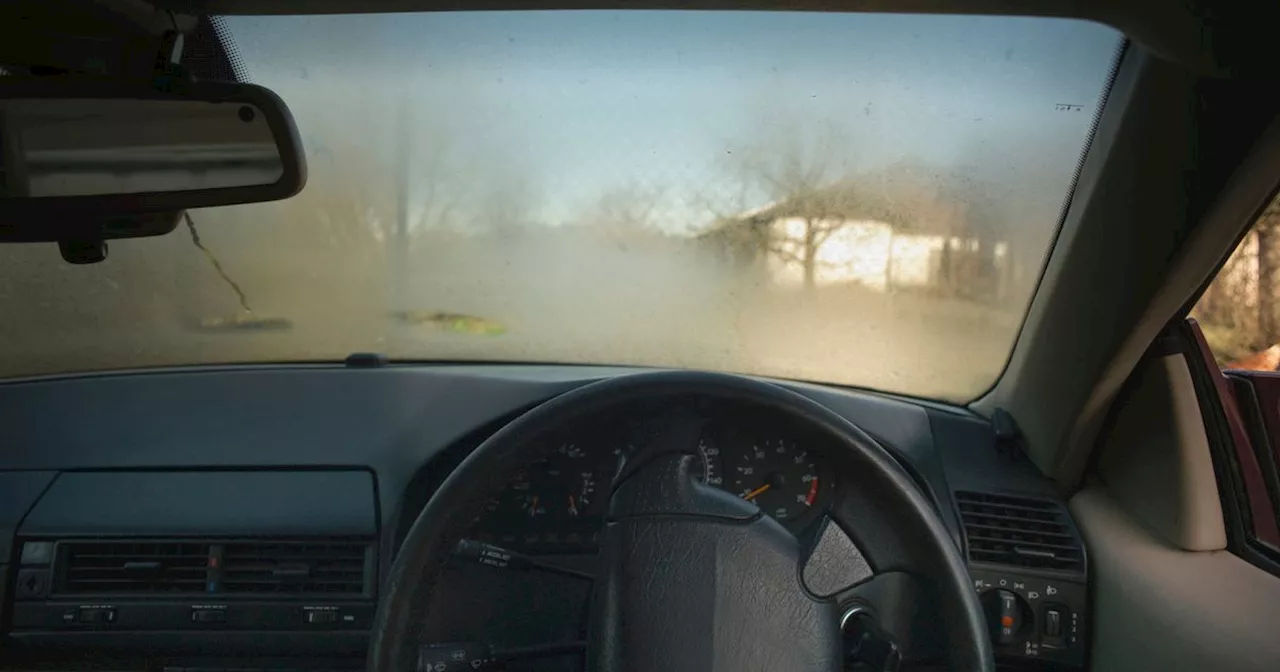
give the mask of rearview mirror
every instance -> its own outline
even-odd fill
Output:
[[[0,124],[6,146],[4,196],[40,198],[152,193],[274,185],[283,175],[283,162],[261,110],[252,104],[168,100],[25,99],[0,101]]]
[[[0,78],[0,241],[84,240],[161,234],[171,230],[180,211],[190,208],[279,200],[297,193],[305,182],[305,165],[293,120],[283,102],[265,88],[244,84],[180,82],[163,90],[94,80]]]

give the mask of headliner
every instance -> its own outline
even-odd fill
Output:
[[[764,10],[781,11],[848,11],[906,13],[991,14],[1070,17],[1100,22],[1114,27],[1162,57],[1202,73],[1229,74],[1273,72],[1280,61],[1271,46],[1271,32],[1280,17],[1280,2],[1213,2],[1203,0],[896,0],[145,0],[153,5],[175,12],[197,14],[290,14],[484,10],[619,9]]]

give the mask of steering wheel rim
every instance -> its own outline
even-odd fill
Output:
[[[860,471],[859,483],[875,489],[880,522],[870,534],[879,544],[890,535],[912,561],[910,570],[933,581],[951,669],[987,672],[995,668],[984,615],[961,555],[930,501],[888,452],[866,433],[831,410],[795,392],[767,382],[728,374],[675,371],[661,371],[620,376],[591,383],[554,397],[524,413],[484,441],[446,479],[424,507],[406,535],[385,583],[371,637],[368,669],[372,672],[408,672],[415,669],[425,610],[459,539],[463,538],[488,500],[500,491],[519,468],[537,457],[534,447],[563,426],[625,404],[681,397],[704,397],[762,406],[785,414],[821,432],[846,449],[842,455],[823,455],[845,474],[850,467]],[[835,506],[831,514],[861,548],[868,541],[857,536],[858,521],[844,520]],[[876,567],[878,574],[895,568]]]

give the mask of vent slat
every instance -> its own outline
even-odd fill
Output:
[[[107,594],[203,593],[207,587],[207,566],[210,548],[209,544],[181,542],[122,542],[64,542],[59,545],[59,578],[55,583],[55,592],[78,595]]]
[[[991,513],[987,512],[979,513],[962,509],[961,514],[966,517],[973,519],[984,519],[1009,523],[1014,524],[1033,525],[1058,529],[1058,518],[1054,516],[1048,519],[1044,518],[1029,518],[1016,515],[1003,515],[999,513]]]
[[[986,493],[956,492],[956,499],[966,536],[970,560],[1023,567],[1063,570],[1079,570],[1083,563],[1083,551],[1077,538],[1066,523],[1061,507],[1054,502]]]
[[[982,535],[969,535],[970,544],[987,544],[1012,547],[1022,547],[1028,549],[1041,549],[1053,552],[1070,554],[1078,551],[1074,545],[1064,544],[1052,544],[1020,539],[1001,538]]]
[[[106,575],[106,576],[126,574],[136,574],[136,572],[122,568],[90,568],[83,567],[69,569],[67,573],[70,576],[80,576],[89,577]],[[207,573],[207,569],[202,567],[200,568],[168,568],[164,571],[170,575],[180,573],[202,579],[204,579]]]
[[[966,524],[967,528],[983,532],[997,532],[1003,534],[1019,535],[1029,537],[1046,537],[1073,540],[1074,537],[1058,528],[1047,527],[1041,528],[1017,527],[983,522]]]
[[[307,596],[313,594],[328,597],[365,595],[367,542],[213,542],[205,543],[149,541],[143,542],[124,541],[96,542],[65,541],[60,543],[56,568],[55,593],[73,595],[191,594]]]
[[[184,560],[196,562],[206,562],[208,553],[197,555],[145,554],[130,554],[128,557],[132,560],[145,560],[160,559],[176,561],[180,561]],[[114,554],[98,554],[78,553],[77,557],[82,560],[117,560],[122,556]]]
[[[85,583],[109,585],[134,585],[139,583],[138,579],[124,578],[99,578],[83,579]],[[196,580],[179,580],[171,581],[172,585],[179,585],[186,584],[199,586],[203,586],[204,578]]]
[[[980,510],[984,508],[998,508],[1004,510],[1034,514],[1054,514],[1055,512],[1052,505],[1046,506],[1024,503],[1016,504],[1005,501],[972,501],[959,503],[962,509]]]
[[[226,593],[245,594],[289,594],[362,595],[365,589],[365,565],[368,547],[360,543],[341,544],[283,543],[247,544],[237,543],[224,546],[222,588]]]

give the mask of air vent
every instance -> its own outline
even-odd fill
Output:
[[[127,594],[200,593],[206,590],[207,568],[210,545],[202,543],[166,542],[65,542],[59,545],[59,572],[54,591],[69,594]]]
[[[1006,565],[1057,570],[1080,570],[1082,565],[1082,551],[1078,540],[1064,518],[1062,508],[1056,503],[1042,500],[972,492],[955,492],[968,544],[970,561]]]
[[[297,542],[265,543],[226,543],[222,548],[222,568],[219,592],[230,594],[360,596],[365,593],[369,546],[363,543],[323,543]]]

